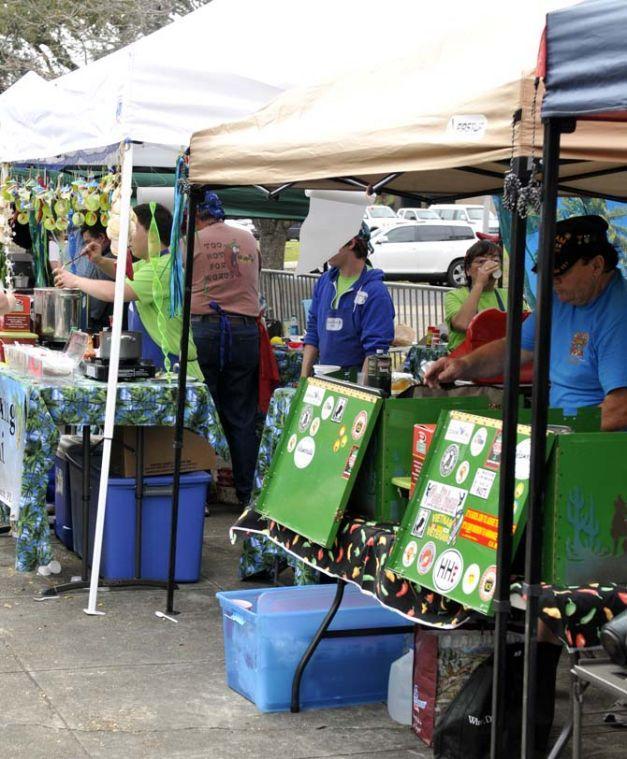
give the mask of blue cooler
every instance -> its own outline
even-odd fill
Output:
[[[292,680],[297,666],[330,607],[336,592],[336,585],[323,585],[222,592],[216,594],[222,608],[227,685],[254,703],[261,712],[286,711],[290,708]],[[306,668],[301,682],[300,703],[303,708],[319,708],[386,701],[389,673],[392,662],[401,657],[413,644],[412,634],[401,633],[322,639]],[[375,599],[362,593],[356,586],[347,585],[342,603],[330,626],[331,630],[406,626],[407,622],[398,614],[384,607]]]
[[[104,579],[133,579],[135,572],[134,550],[135,546],[135,478],[109,478],[100,573]],[[173,475],[144,477],[144,491],[142,515],[141,579],[167,580],[168,572]],[[200,576],[206,497],[211,477],[204,471],[180,475],[180,488],[175,577],[176,582],[197,582]],[[81,507],[82,471],[74,462],[70,462],[70,480],[75,552],[81,557],[83,553],[82,536],[83,515]],[[91,563],[95,530],[100,474],[100,456],[92,456],[91,495],[89,522],[89,559]],[[76,451],[73,458],[77,460]]]

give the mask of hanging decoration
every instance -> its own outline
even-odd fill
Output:
[[[516,133],[521,121],[521,112],[516,113],[512,121],[512,137],[510,167],[504,178],[503,201],[504,207],[512,213],[517,212],[520,218],[526,218],[529,213],[539,213],[542,202],[542,185],[539,177],[541,173],[540,161],[536,156],[537,101],[540,81],[537,77],[534,82],[534,94],[530,112],[532,127],[532,132],[530,162],[530,178],[527,185],[523,187],[519,178],[514,171],[514,164]]]
[[[7,254],[8,248],[13,240],[13,228],[11,222],[13,211],[11,204],[0,193],[0,288],[4,284],[5,289],[12,290],[12,263]]]
[[[170,281],[170,317],[180,316],[183,308],[183,274],[182,253],[180,247],[181,233],[189,191],[188,168],[188,157],[182,154],[178,156],[176,168],[173,219],[170,242],[170,258],[171,262]]]

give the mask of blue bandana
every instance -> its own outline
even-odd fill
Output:
[[[210,215],[218,220],[222,220],[225,218],[225,214],[222,203],[217,194],[211,191],[206,191],[202,202],[198,204],[198,209],[205,214]]]

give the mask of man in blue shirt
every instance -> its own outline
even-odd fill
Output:
[[[621,430],[627,428],[627,283],[617,268],[618,254],[607,238],[607,223],[601,216],[580,216],[557,222],[554,246],[555,258],[550,370],[550,406],[570,412],[585,406],[601,406],[601,429],[606,430]],[[431,367],[426,378],[430,385],[462,379],[476,379],[502,373],[505,354],[505,338],[489,344],[461,359],[440,359]],[[521,359],[523,363],[532,360],[535,337],[535,318],[533,314],[523,323]]]
[[[307,378],[311,374],[314,363],[340,366],[344,369],[354,368],[361,372],[368,355],[373,355],[379,350],[387,351],[394,338],[394,308],[388,291],[383,281],[383,271],[367,267],[369,231],[362,226],[361,231],[337,252],[328,262],[331,268],[320,277],[315,287],[308,318],[302,369],[302,376]]]

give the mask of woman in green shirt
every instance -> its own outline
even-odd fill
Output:
[[[129,309],[129,328],[142,333],[142,358],[153,360],[158,370],[164,369],[165,354],[169,359],[171,365],[178,361],[182,332],[182,319],[180,315],[170,317],[170,277],[171,263],[168,248],[172,219],[170,212],[161,204],[151,203],[136,206],[134,210],[137,219],[130,245],[133,255],[138,260],[133,265],[133,278],[127,278],[124,290],[124,300],[132,304]],[[95,280],[77,276],[63,269],[55,269],[55,283],[57,287],[76,288],[105,302],[114,301],[115,281]],[[116,260],[103,257],[101,244],[92,240],[84,249],[90,260],[114,280],[116,272]],[[196,348],[190,333],[188,359],[188,372],[191,377],[202,381],[203,377],[197,358]],[[149,250],[151,236],[153,250]]]
[[[453,351],[465,340],[467,328],[475,315],[487,309],[494,308],[504,311],[507,309],[507,290],[496,287],[502,275],[502,251],[501,247],[487,240],[481,240],[472,245],[468,250],[465,257],[465,271],[468,285],[448,292],[445,297],[445,319],[449,329],[449,350]]]

